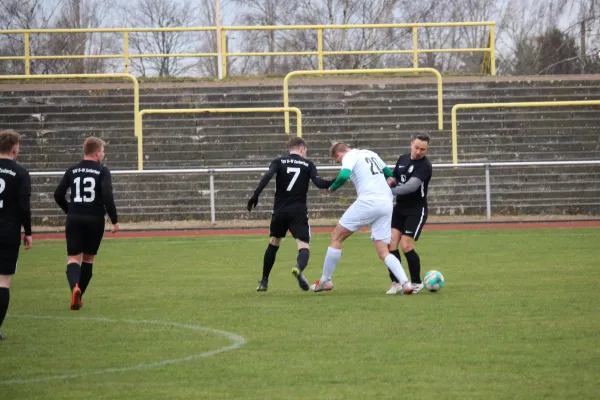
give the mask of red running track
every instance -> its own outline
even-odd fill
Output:
[[[530,229],[551,228],[560,229],[569,228],[600,227],[600,220],[591,220],[589,221],[564,221],[542,222],[518,222],[484,223],[446,224],[434,224],[426,225],[424,230],[429,231],[462,230],[479,230],[510,229],[514,230],[523,229]],[[214,236],[268,235],[269,231],[268,228],[253,228],[251,229],[212,229],[190,230],[158,230],[136,231],[121,231],[114,235],[109,232],[105,233],[104,239],[117,238],[142,238],[175,237]],[[51,240],[64,239],[64,232],[58,232],[56,233],[34,233],[34,240]],[[332,231],[333,227],[311,227],[311,233],[328,233]]]

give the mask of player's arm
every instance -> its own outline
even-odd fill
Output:
[[[269,169],[261,178],[257,187],[254,192],[253,196],[248,200],[247,208],[249,212],[250,211],[257,206],[259,197],[264,189],[268,184],[272,178],[279,170],[279,165],[278,160],[273,160],[270,165]]]
[[[345,184],[350,178],[353,170],[357,162],[356,156],[351,152],[345,155],[342,160],[342,168],[338,176],[331,186],[327,189],[331,192],[335,191]]]
[[[118,224],[118,216],[114,199],[112,183],[112,176],[109,170],[105,167],[102,171],[101,182],[101,188],[102,196],[104,203],[105,209],[113,225]]]
[[[323,179],[319,176],[318,175],[316,167],[314,163],[310,161],[310,177],[314,185],[318,188],[322,189],[326,189],[330,187],[333,183],[334,182],[333,180],[329,180]]]
[[[419,189],[424,181],[431,178],[432,174],[432,167],[431,163],[427,163],[417,170],[409,180],[405,184],[392,188],[392,193],[397,196],[401,196],[413,193]]]
[[[30,199],[31,197],[31,184],[30,177],[28,173],[26,173],[23,179],[19,188],[18,197],[18,207],[20,219],[22,225],[24,229],[25,239],[24,237],[25,248],[28,249],[31,247],[31,241],[32,231]]]
[[[394,176],[393,171],[388,168],[387,165],[382,168],[382,171],[386,179],[395,177]]]
[[[333,192],[337,190],[345,184],[350,178],[352,171],[351,169],[343,168],[342,169],[336,179],[329,188],[329,191]]]
[[[55,201],[64,212],[68,214],[68,203],[66,199],[66,194],[68,189],[70,185],[70,180],[68,174],[68,170],[63,176],[56,189],[54,193],[54,197]]]
[[[423,181],[417,177],[413,176],[404,184],[398,186],[391,189],[393,195],[397,196],[401,196],[413,193],[419,189]]]

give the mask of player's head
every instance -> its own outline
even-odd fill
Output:
[[[427,153],[430,140],[430,135],[423,133],[419,133],[414,136],[411,142],[411,160],[417,160],[422,159]]]
[[[17,158],[20,148],[20,135],[15,131],[10,129],[8,130],[0,130],[0,155],[13,159],[13,160]]]
[[[307,151],[307,144],[305,140],[303,138],[299,137],[294,137],[289,140],[289,151],[290,153],[294,153],[299,155],[302,157],[306,157]]]
[[[105,142],[99,138],[93,137],[89,137],[91,138],[86,139],[83,146],[84,159],[92,160],[97,162],[101,162],[104,158],[105,154],[104,155],[104,150]]]
[[[346,144],[342,142],[336,142],[331,146],[330,151],[330,157],[338,163],[342,163],[341,162],[345,154],[349,152],[351,150],[349,146]]]

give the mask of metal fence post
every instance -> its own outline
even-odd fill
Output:
[[[485,166],[485,170],[486,192],[486,199],[487,215],[487,219],[490,220],[492,215],[491,206],[491,195],[490,174],[490,164],[486,162]]]
[[[215,200],[214,179],[214,173],[215,173],[214,169],[210,169],[209,172],[210,176],[209,177],[209,184],[210,198],[211,220],[211,224],[214,225],[216,224],[216,219]]]

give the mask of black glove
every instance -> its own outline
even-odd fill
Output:
[[[249,212],[253,209],[251,208],[256,208],[256,207],[258,203],[258,197],[254,196],[253,196],[248,200],[247,207],[247,208]]]

